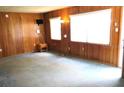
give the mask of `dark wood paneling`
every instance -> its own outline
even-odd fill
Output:
[[[2,49],[2,33],[0,33],[0,49]],[[2,57],[2,52],[0,52],[0,57]],[[0,28],[1,28],[1,22],[0,22]],[[1,17],[1,16],[0,16]],[[0,19],[1,19],[1,18]]]
[[[80,56],[80,52],[79,52],[81,49],[81,44],[77,42],[70,42],[70,53],[71,55]]]
[[[70,53],[72,55],[78,56],[84,58],[98,60],[102,63],[109,64],[115,66],[119,65],[118,64],[118,55],[119,37],[119,32],[115,32],[115,30],[114,23],[117,22],[118,24],[119,29],[120,27],[120,21],[121,7],[107,6],[74,6],[76,7],[72,7],[63,9],[50,12],[44,14],[45,19],[45,23],[46,39],[48,43],[49,46],[53,46],[53,45],[55,42],[50,39],[50,35],[49,18],[50,18],[58,16],[62,16],[60,17],[65,20],[69,20],[69,15],[73,14],[89,12],[99,10],[108,9],[112,9],[111,24],[111,32],[110,45],[104,45],[92,44],[75,42],[71,42],[70,39],[70,23],[66,23],[62,24],[62,38],[65,33],[68,34],[69,37],[66,39],[61,38],[63,39],[57,43],[56,41],[56,45],[53,50],[56,51],[57,47],[59,47],[62,53]],[[68,48],[69,47],[70,47],[70,51],[66,52]]]
[[[28,52],[32,52],[34,48],[34,44],[41,42],[44,42],[43,36],[44,34],[43,32],[44,28],[43,30],[43,25],[40,26],[40,28],[42,32],[39,36],[36,32],[36,30],[38,27],[35,21],[39,18],[43,18],[44,17],[40,14],[24,13],[6,13],[1,12],[0,15],[0,37],[1,35],[0,40],[1,38],[0,42],[0,46],[3,50],[2,52],[2,56],[7,56],[19,54]],[[9,16],[9,18],[7,18],[6,19],[5,14],[8,14]]]
[[[62,20],[64,20],[64,23],[61,24],[62,28],[61,26],[62,35],[62,39],[61,44],[62,45],[61,50],[62,53],[67,54],[69,53],[69,46],[70,36],[69,25],[69,21],[68,23],[69,19],[69,15],[68,17],[69,14],[67,9],[63,9],[62,11],[61,9],[61,14],[60,15]],[[64,39],[64,35],[67,35],[66,39],[65,37]]]

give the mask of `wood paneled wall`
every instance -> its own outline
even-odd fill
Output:
[[[43,25],[39,25],[41,26],[39,27],[38,26],[36,23],[36,19],[43,19],[43,15],[41,14],[25,13],[9,13],[1,12],[0,15],[0,48],[2,48],[3,52],[2,50],[1,56],[7,56],[19,54],[28,52],[32,52],[34,49],[34,44],[38,43],[39,42],[44,42],[44,32]],[[36,32],[36,30],[39,28],[40,28],[41,31],[42,32],[38,35]],[[6,19],[5,14],[8,14],[9,17],[7,18]]]
[[[109,64],[114,66],[118,66],[118,53],[119,43],[120,25],[121,7],[117,7],[111,6],[113,7],[107,6],[74,6],[76,7],[72,7],[63,9],[50,12],[44,14],[45,25],[46,39],[47,42],[49,46],[49,49],[52,50],[60,52],[66,54],[70,54],[76,56],[80,56],[78,57],[89,59],[98,60],[102,63],[104,63]],[[105,45],[91,44],[87,43],[71,42],[70,39],[70,24],[69,22],[65,22],[62,26],[61,31],[62,29],[62,39],[61,41],[51,40],[50,35],[50,27],[49,18],[56,17],[60,16],[62,18],[60,19],[69,20],[69,15],[74,14],[87,12],[99,10],[108,9],[110,8],[112,9],[111,26],[111,34],[110,45]],[[115,32],[115,22],[119,23],[118,24],[119,32]],[[68,37],[66,39],[64,38],[63,37],[64,34],[68,34]]]

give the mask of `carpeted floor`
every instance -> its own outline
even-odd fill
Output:
[[[102,64],[97,63],[99,62],[85,60],[77,58],[67,57],[56,55],[58,54],[50,53],[43,52],[41,53],[33,53],[25,54],[14,56],[7,57],[3,58],[0,59],[0,86],[3,87],[48,87],[52,86],[59,87],[59,86],[66,87],[71,87],[75,86],[82,87],[80,86],[87,87],[95,87],[99,86],[100,87],[119,86],[124,86],[124,80],[122,79],[121,78],[121,69],[106,65]]]

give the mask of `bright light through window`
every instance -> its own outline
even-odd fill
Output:
[[[71,22],[70,20],[71,29],[71,33],[70,31],[71,35],[71,41],[85,42],[86,42],[87,34],[87,27],[85,25],[86,19],[83,19],[85,18],[81,15],[73,15],[75,16],[71,16]],[[84,21],[85,21],[85,22],[84,23]]]
[[[71,21],[70,25],[71,23],[71,41],[84,42],[99,44],[109,44],[110,40],[110,34],[111,18],[111,9],[106,9],[108,10],[103,10],[92,12],[79,14],[73,15],[70,16]]]
[[[51,18],[50,21],[50,25],[51,35],[51,39],[56,40],[61,40],[61,21],[60,23],[61,18],[59,17],[55,17],[57,18]]]

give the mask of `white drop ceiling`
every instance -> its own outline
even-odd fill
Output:
[[[27,13],[43,13],[55,10],[65,8],[68,6],[0,6],[0,12],[14,12]]]

